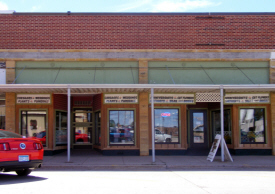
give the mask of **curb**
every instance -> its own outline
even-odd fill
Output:
[[[226,170],[230,169],[230,170],[234,169],[241,170],[261,170],[259,169],[266,170],[275,171],[275,165],[239,165],[235,166],[219,165],[214,166],[202,165],[175,165],[155,164],[157,165],[151,164],[144,164],[140,165],[138,164],[136,165],[61,165],[63,166],[57,165],[42,165],[42,168],[36,170],[39,170],[37,171],[58,170],[62,170],[66,171],[75,170],[87,171],[92,170],[141,170]]]

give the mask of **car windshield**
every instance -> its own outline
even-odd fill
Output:
[[[0,139],[9,138],[22,138],[22,136],[18,134],[12,132],[0,130]]]

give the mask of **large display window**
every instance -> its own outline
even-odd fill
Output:
[[[266,130],[265,121],[265,109],[263,108],[241,108],[240,111],[240,134],[241,140],[240,140],[242,144],[257,144],[264,143],[266,142],[265,135]]]
[[[109,144],[112,145],[134,145],[135,143],[135,127],[134,123],[135,119],[135,114],[134,110],[110,110],[109,113]]]
[[[60,146],[67,145],[67,112],[60,111],[56,111],[56,115],[55,132],[55,144],[56,146]]]
[[[155,117],[154,121],[155,131],[155,142],[158,143],[179,143],[179,109],[175,108],[158,108],[160,109],[155,109]]]
[[[101,112],[96,112],[95,115],[95,143],[98,145],[102,144],[101,143]]]
[[[6,112],[5,107],[5,101],[1,101],[0,99],[0,129],[5,129],[5,110]]]
[[[227,144],[231,144],[232,142],[232,133],[231,114],[231,110],[229,109],[225,109],[224,112],[224,139]],[[220,110],[214,110],[216,111],[212,111],[211,118],[212,116],[212,122],[213,136],[213,140],[217,134],[221,134],[221,125]]]
[[[47,142],[47,127],[46,129],[47,123],[47,111],[43,110],[22,110],[21,113],[21,135],[27,137],[33,137],[39,139],[42,143],[44,147],[46,146]]]

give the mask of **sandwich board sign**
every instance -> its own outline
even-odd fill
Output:
[[[219,147],[221,141],[221,137],[222,138],[220,134],[217,134],[215,137],[215,138],[210,151],[208,156],[207,159],[208,160],[212,162],[213,162],[215,156]],[[231,160],[229,161],[233,162],[233,160],[230,154],[224,139],[223,138],[223,142],[225,150],[224,151],[226,152],[224,152],[226,159]]]

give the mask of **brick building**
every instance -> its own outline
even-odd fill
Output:
[[[275,154],[275,127],[272,122],[275,118],[274,54],[275,42],[275,13],[269,13],[69,13],[20,13],[12,12],[8,14],[0,14],[0,117],[0,127],[26,136],[40,138],[48,155],[69,148],[76,149],[96,149],[107,155],[150,155],[152,148],[152,131],[155,131],[155,145],[156,154],[207,154],[215,135],[223,133],[227,145],[232,154],[255,154],[268,155]],[[153,106],[150,100],[152,88],[154,100]]]

